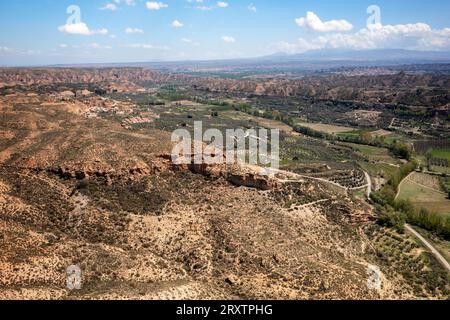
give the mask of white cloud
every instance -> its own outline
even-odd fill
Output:
[[[200,44],[199,43],[192,40],[192,39],[187,38],[183,38],[182,37],[181,42],[188,44],[190,44],[194,46],[200,46]]]
[[[141,43],[136,43],[134,44],[130,44],[122,46],[122,47],[126,48],[139,49],[144,49],[151,50],[149,49],[161,50],[165,51],[170,50],[170,48],[166,46],[155,46],[151,44]]]
[[[88,36],[96,34],[104,35],[108,34],[108,30],[104,28],[97,30],[90,30],[86,23],[82,23],[84,22],[80,22],[78,23],[68,24],[58,27],[59,32],[75,35],[83,35]]]
[[[389,49],[400,48],[412,50],[450,50],[450,28],[438,30],[432,29],[428,24],[422,23],[417,23],[413,24],[387,25],[374,24],[362,29],[355,33],[348,34],[336,33],[331,33],[311,39],[300,38],[296,43],[281,42],[276,45],[276,49],[289,53],[298,53],[310,50],[325,49],[345,49],[354,50],[377,49]]]
[[[0,53],[11,53],[15,50],[10,49],[12,48],[5,47],[1,47],[0,45]]]
[[[122,4],[129,6],[134,6],[136,5],[136,1],[134,0],[114,0],[111,2],[107,3],[103,6],[98,9],[102,10],[106,10],[115,11],[119,9],[119,5],[123,5]]]
[[[290,54],[301,53],[306,51],[313,50],[321,49],[321,45],[314,44],[314,41],[309,42],[302,38],[301,38],[295,43],[291,43],[284,41],[279,42],[275,46],[276,50],[279,51]]]
[[[210,6],[199,6],[195,7],[195,9],[203,11],[209,11],[214,10],[214,7]]]
[[[123,2],[127,5],[130,6],[134,6],[136,5],[136,1],[134,0],[122,0],[122,1]],[[121,1],[119,0],[114,0],[118,3],[122,2]]]
[[[95,43],[91,43],[88,47],[89,47],[93,49],[107,49],[109,50],[113,48],[110,46],[103,46],[99,44],[94,42]]]
[[[91,35],[91,32],[86,24],[81,22],[79,23],[67,24],[58,28],[59,31],[63,33],[73,34],[84,35]]]
[[[116,11],[118,8],[116,4],[114,3],[108,3],[103,6],[99,8],[101,9],[99,10],[105,10]]]
[[[235,43],[236,41],[234,37],[228,36],[222,36],[222,40],[227,43]]]
[[[141,49],[153,49],[154,47],[153,45],[149,44],[130,44],[122,46],[126,48]]]
[[[95,30],[91,31],[93,35],[94,34],[106,35],[108,34],[108,30],[105,28],[101,28],[103,29]]]
[[[172,27],[177,28],[181,28],[185,25],[183,23],[177,20],[174,20],[171,25]]]
[[[129,27],[125,29],[125,32],[128,34],[143,34],[144,32],[144,30],[139,28],[133,28]]]
[[[298,26],[317,32],[344,32],[353,30],[353,25],[348,22],[349,21],[343,20],[332,20],[323,22],[314,12],[308,11],[305,17],[299,18],[295,20]]]
[[[151,1],[147,2],[146,1],[146,5],[147,9],[152,10],[161,10],[159,9],[167,8],[168,6],[167,4],[160,2],[149,2]]]
[[[77,45],[60,44],[59,47],[61,49],[105,49],[109,50],[113,48],[112,47],[108,45],[102,45],[95,42],[91,42],[93,43]]]
[[[229,7],[229,3],[224,1],[219,1],[214,5],[198,5],[194,7],[193,8],[197,10],[206,11],[210,11],[214,10],[218,8],[225,8]],[[203,0],[187,0],[187,2],[192,3],[203,3]]]

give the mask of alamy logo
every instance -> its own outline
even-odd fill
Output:
[[[203,125],[201,121],[196,121],[194,124],[194,138],[188,129],[179,129],[173,132],[172,137],[172,142],[177,143],[172,151],[172,162],[176,164],[184,164],[188,165],[193,164],[201,165],[206,164],[210,165],[219,164],[241,164],[258,165],[266,169],[261,174],[268,175],[273,171],[279,170],[279,136],[280,134],[278,129],[251,129],[247,130],[239,129],[227,129],[224,134],[219,129],[209,129],[203,132]]]
[[[70,15],[67,20],[66,24],[69,25],[79,24],[82,23],[81,18],[81,10],[79,6],[75,5],[70,5],[67,9],[67,14],[69,14]]]
[[[72,265],[67,268],[66,273],[67,278],[66,279],[66,285],[67,289],[72,290],[80,290],[81,288],[81,268],[77,265]]]
[[[369,290],[377,290],[377,291],[381,290],[382,282],[382,275],[381,271],[378,267],[373,265],[369,265],[367,271],[368,280],[367,281],[367,286]]]
[[[374,27],[381,26],[382,23],[381,18],[381,9],[379,6],[375,5],[372,5],[367,8],[367,14],[369,14],[370,15],[367,20],[367,27],[369,30]]]

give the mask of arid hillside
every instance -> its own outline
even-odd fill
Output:
[[[445,107],[450,103],[450,77],[445,75],[413,75],[402,72],[391,75],[352,76],[334,75],[320,77],[312,76],[299,80],[282,79],[261,80],[227,79],[216,77],[196,77],[178,74],[168,74],[140,68],[107,68],[99,69],[0,69],[0,89],[5,90],[15,88],[22,88],[31,86],[35,88],[57,84],[94,84],[110,91],[115,90],[139,90],[139,84],[146,83],[160,84],[175,83],[191,87],[201,91],[253,95],[284,96],[289,97],[298,96],[324,100],[344,100],[368,103],[385,103],[418,106]]]

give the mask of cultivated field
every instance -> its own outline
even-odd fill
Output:
[[[447,149],[435,149],[431,152],[432,156],[437,158],[446,159],[449,161],[450,161],[450,150],[449,148]]]
[[[299,135],[294,132],[292,127],[279,121],[275,120],[267,119],[254,116],[242,112],[236,111],[226,111],[221,113],[222,118],[225,119],[230,118],[228,119],[243,121],[251,121],[260,126],[265,128],[274,129],[278,129],[286,133],[290,134]]]
[[[324,132],[330,134],[335,134],[351,132],[355,130],[356,129],[348,127],[333,125],[317,123],[311,123],[299,122],[298,125],[312,129],[317,131]]]
[[[442,192],[439,187],[439,182],[437,178],[426,174],[416,173],[412,173],[409,178],[402,183],[400,193],[398,199],[405,200],[410,200],[413,205],[419,208],[425,208],[432,212],[446,215],[450,215],[450,201],[447,197],[446,193]]]
[[[371,132],[372,137],[386,137],[391,135],[392,133],[392,132],[385,130],[381,129],[376,131]]]
[[[399,164],[398,160],[392,157],[387,148],[383,148],[370,146],[366,145],[362,145],[349,143],[340,143],[340,144],[351,147],[351,148],[360,153],[364,156],[370,161],[379,162],[395,165]]]

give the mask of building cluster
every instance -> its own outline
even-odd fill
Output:
[[[135,105],[127,102],[119,102],[109,99],[101,97],[92,97],[87,99],[82,102],[88,106],[88,110],[85,115],[88,118],[97,118],[101,114],[109,114],[123,116],[129,113],[133,113],[135,110]]]

